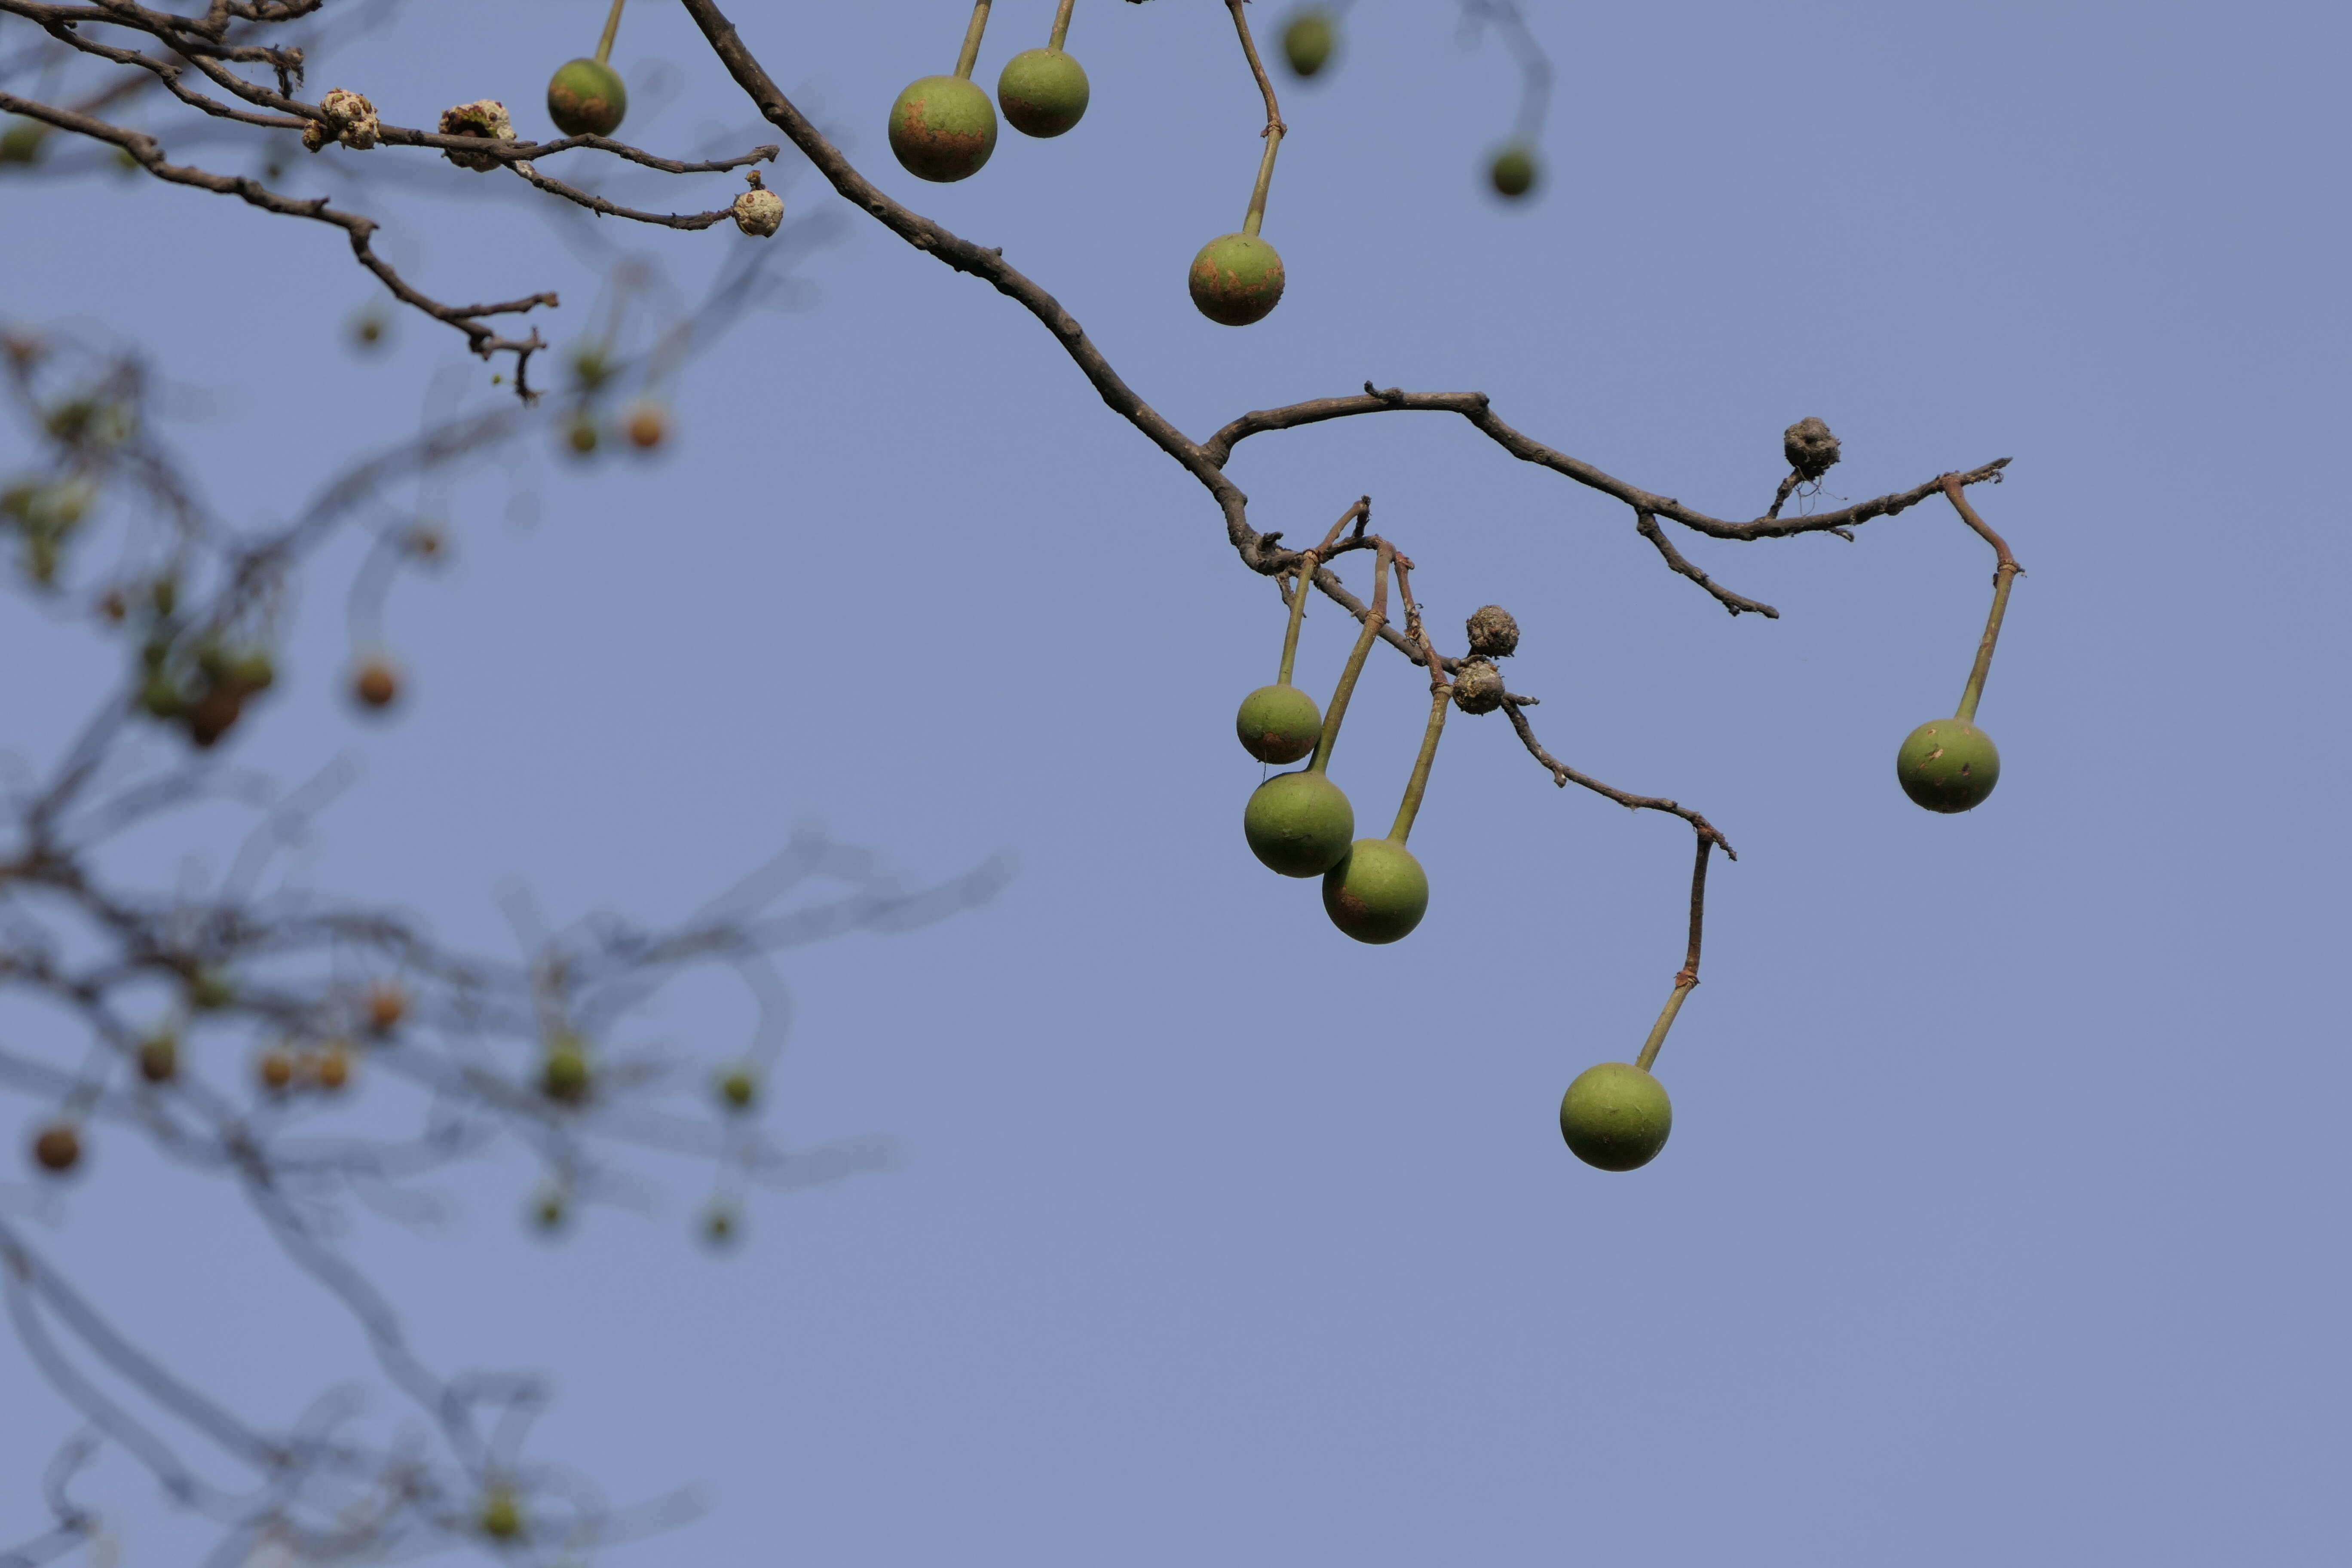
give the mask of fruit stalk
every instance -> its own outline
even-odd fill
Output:
[[[1300,635],[1306,601],[1318,563],[1317,553],[1311,550],[1302,555],[1291,593],[1290,613],[1276,684],[1292,685],[1296,653]]]
[[[1244,9],[1247,0],[1226,0],[1246,58],[1265,100],[1268,122],[1263,132],[1266,144],[1242,233],[1253,237],[1259,235],[1279,146],[1286,129],[1281,118],[1276,93],[1254,43]]]
[[[593,58],[598,65],[607,65],[626,0],[614,0]]]
[[[2022,571],[2001,536],[1990,528],[1970,506],[1956,476],[1945,476],[1943,490],[1965,522],[1995,549],[1998,563],[1994,577],[1994,595],[1990,612],[1957,714],[1958,720],[1973,721],[1988,676],[2013,581]]]
[[[967,80],[971,79],[982,44],[992,0],[977,0],[954,73],[957,78]]]
[[[1389,573],[1394,550],[1384,540],[1377,547],[1374,595],[1357,642],[1352,648],[1327,711],[1318,745],[1307,772],[1324,773],[1357,680],[1371,646],[1385,623]]]
[[[1406,843],[1423,795],[1450,703],[1450,691],[1442,679],[1435,683],[1431,711],[1417,760],[1400,808],[1388,837],[1401,846]]]
[[[1052,28],[1048,47],[1056,50],[1063,50],[1071,20],[1076,0],[1062,0]]]
[[[1675,977],[1672,992],[1634,1064],[1644,1071],[1650,1071],[1685,997],[1697,983],[1703,927],[1705,883],[1713,841],[1700,834],[1697,842],[1692,888],[1689,935],[1685,963]]]

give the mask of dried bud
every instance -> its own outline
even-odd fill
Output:
[[[1520,633],[1514,617],[1499,605],[1488,605],[1471,615],[1466,624],[1471,654],[1483,658],[1509,657],[1516,651]]]
[[[474,137],[509,142],[516,140],[509,117],[501,101],[485,100],[445,110],[438,123],[441,134],[451,136]],[[501,161],[493,156],[451,149],[445,151],[445,157],[456,165],[478,172],[496,170]]]
[[[302,136],[305,146],[315,153],[330,137],[354,150],[369,150],[376,145],[382,127],[370,100],[362,94],[338,88],[329,91],[320,104],[328,120],[325,127],[315,121],[306,127]]]
[[[1492,663],[1484,658],[1475,658],[1461,664],[1455,671],[1452,693],[1453,700],[1466,714],[1483,714],[1494,711],[1501,706],[1505,693],[1505,679]]]
[[[1784,454],[1793,471],[1802,479],[1809,482],[1817,480],[1840,460],[1840,443],[1824,422],[1818,417],[1809,416],[1790,426],[1784,433]]]
[[[784,215],[784,204],[780,196],[764,187],[757,170],[748,171],[746,177],[751,188],[736,197],[732,205],[734,220],[743,234],[758,237],[772,237],[779,229]]]

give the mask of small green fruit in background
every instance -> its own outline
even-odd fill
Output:
[[[1524,145],[1513,145],[1497,153],[1489,167],[1489,178],[1494,190],[1507,198],[1516,199],[1527,195],[1537,183],[1538,168],[1533,150]]]
[[[479,1523],[484,1533],[496,1540],[506,1541],[518,1537],[523,1531],[523,1520],[520,1506],[511,1491],[497,1488],[484,1499],[479,1516]]]
[[[758,1091],[757,1079],[747,1069],[738,1068],[725,1074],[719,1080],[719,1088],[722,1101],[729,1110],[740,1111],[751,1109],[756,1102]]]
[[[997,137],[995,112],[985,91],[969,80],[950,75],[921,78],[904,89],[895,102],[888,120],[888,139],[895,155],[908,173],[938,184],[959,181],[976,174],[990,160]]]
[[[1244,326],[1262,320],[1277,306],[1286,287],[1285,269],[1277,250],[1259,237],[1237,233],[1219,237],[1202,247],[1192,263],[1188,282],[1192,301],[1204,316],[1223,325]]]
[[[541,1232],[553,1233],[564,1227],[569,1219],[569,1209],[565,1194],[560,1188],[549,1188],[542,1192],[534,1202],[531,1212],[532,1221]]]
[[[574,417],[568,427],[566,438],[569,447],[576,455],[585,457],[593,454],[598,447],[600,436],[593,418],[583,412]]]
[[[165,1030],[150,1037],[141,1043],[138,1054],[138,1065],[142,1079],[150,1083],[159,1084],[173,1080],[178,1071],[178,1042],[174,1034]]]
[[[623,79],[611,68],[592,58],[575,58],[562,66],[550,81],[545,100],[551,119],[564,135],[609,136],[624,121],[628,100]]]
[[[1955,718],[1934,721],[1918,727],[1908,736],[1898,752],[1897,773],[1902,788],[1914,804],[1945,815],[1965,812],[1981,804],[1994,790],[2000,774],[2000,757],[1991,739],[1970,721]]]
[[[1672,1108],[1666,1090],[1650,1072],[1630,1063],[1612,1062],[1591,1067],[1573,1080],[1562,1099],[1559,1118],[1562,1134],[1572,1153],[1588,1164],[1610,1172],[1632,1171],[1651,1162],[1665,1145],[1671,1130]]]
[[[1320,737],[1322,719],[1314,699],[1297,686],[1276,684],[1260,688],[1244,699],[1236,716],[1236,732],[1244,749],[1259,761],[1278,764],[1297,762],[1311,752]]]
[[[725,1247],[735,1239],[739,1225],[738,1215],[732,1207],[724,1204],[715,1204],[705,1213],[703,1230],[706,1241],[715,1247]]]
[[[1322,897],[1328,915],[1342,932],[1360,942],[1380,945],[1402,940],[1417,927],[1426,911],[1429,891],[1425,872],[1405,846],[1387,838],[1356,841],[1346,858],[1325,874]]]
[[[1303,79],[1315,77],[1328,61],[1336,42],[1335,24],[1329,15],[1318,7],[1310,7],[1296,13],[1284,30],[1283,47],[1288,64],[1295,74]]]
[[[1263,865],[1283,875],[1302,878],[1323,875],[1348,855],[1354,825],[1352,807],[1343,792],[1320,772],[1306,771],[1277,774],[1255,790],[1244,811],[1244,834],[1253,852]]]
[[[576,1104],[586,1099],[591,1086],[591,1069],[584,1051],[576,1041],[567,1037],[561,1038],[549,1051],[542,1065],[541,1087],[548,1098],[565,1104]]]
[[[38,158],[49,128],[45,122],[21,119],[8,127],[5,133],[0,133],[0,163],[32,163]]]
[[[1048,138],[1062,135],[1078,123],[1090,101],[1090,88],[1085,70],[1072,56],[1059,49],[1048,47],[1027,50],[1012,57],[1000,75],[997,100],[1008,123],[1031,137]]]

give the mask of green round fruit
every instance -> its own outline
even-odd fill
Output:
[[[1897,776],[1905,794],[1916,805],[1937,813],[1957,814],[1978,806],[1992,793],[2000,775],[2000,757],[1991,739],[1969,721],[1945,718],[1921,725],[1908,736],[1898,752]]]
[[[1284,764],[1298,761],[1312,752],[1321,734],[1321,714],[1313,698],[1294,685],[1279,684],[1259,688],[1244,700],[1236,716],[1236,731],[1242,746],[1250,755],[1263,762]]]
[[[623,78],[608,66],[591,58],[575,58],[562,66],[549,82],[546,100],[550,118],[564,135],[609,136],[623,122],[628,102]]]
[[[511,1540],[521,1534],[524,1525],[520,1506],[511,1491],[497,1488],[483,1501],[479,1516],[480,1526],[485,1534],[500,1541]]]
[[[45,122],[19,120],[0,135],[0,163],[31,163],[37,160],[49,129]]]
[[[1496,154],[1489,169],[1489,178],[1494,190],[1507,198],[1516,199],[1526,195],[1533,189],[1538,175],[1538,168],[1533,150],[1524,145],[1513,145]]]
[[[1250,798],[1244,813],[1244,833],[1253,854],[1269,868],[1286,876],[1304,878],[1322,875],[1347,857],[1354,826],[1352,808],[1345,795],[1321,773],[1302,771],[1278,774],[1261,784]]]
[[[1328,15],[1319,8],[1309,8],[1297,13],[1286,27],[1283,41],[1284,51],[1292,70],[1302,79],[1316,76],[1328,63],[1336,41],[1334,23]]]
[[[986,92],[968,79],[951,76],[933,76],[919,79],[903,90],[895,102],[888,120],[888,140],[895,154],[906,171],[929,182],[948,183],[965,179],[982,169],[992,153],[997,134],[995,113]]]
[[[1401,940],[1416,929],[1427,909],[1429,891],[1425,873],[1418,861],[1403,845],[1387,837],[1357,841],[1345,859],[1327,872],[1323,885],[1323,904],[1333,923],[1344,933],[1365,943],[1382,944]]]
[[[738,1068],[724,1075],[719,1084],[719,1094],[725,1106],[731,1110],[747,1110],[754,1105],[758,1095],[758,1083],[754,1076],[746,1069]]]
[[[142,1079],[149,1083],[164,1083],[175,1079],[178,1069],[178,1044],[175,1035],[165,1030],[142,1040],[138,1053],[138,1068]]]
[[[1280,301],[1286,284],[1285,269],[1277,250],[1259,237],[1235,233],[1220,237],[1202,247],[1192,263],[1188,281],[1192,299],[1201,312],[1211,320],[1228,326],[1246,326],[1265,318]]]
[[[1090,87],[1085,70],[1074,58],[1058,48],[1024,50],[1008,60],[998,80],[998,101],[1006,121],[1022,132],[1032,137],[1049,138],[1062,135],[1078,123],[1090,102]]]
[[[542,1065],[541,1081],[543,1092],[551,1099],[565,1104],[575,1104],[587,1098],[592,1079],[591,1068],[584,1052],[578,1045],[566,1040],[549,1050]]]
[[[1588,1164],[1611,1173],[1634,1170],[1652,1161],[1666,1144],[1672,1125],[1672,1107],[1666,1091],[1651,1073],[1633,1064],[1613,1061],[1591,1067],[1573,1080],[1561,1100],[1559,1118],[1562,1134],[1572,1153]]]

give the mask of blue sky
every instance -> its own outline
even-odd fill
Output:
[[[613,1563],[1192,1562],[2323,1564],[2342,1552],[2344,1437],[2341,916],[2347,389],[2345,11],[2312,4],[1529,5],[1559,68],[1540,200],[1506,209],[1477,181],[1517,89],[1498,45],[1465,46],[1451,5],[1363,0],[1328,79],[1284,89],[1289,126],[1265,231],[1289,266],[1284,304],[1246,331],[1201,321],[1179,280],[1194,248],[1238,224],[1255,168],[1257,107],[1220,5],[1082,4],[1069,42],[1095,82],[1087,121],[1053,143],[1007,138],[975,180],[926,187],[891,164],[881,125],[899,86],[952,64],[967,6],[738,6],[745,40],[873,179],[1054,290],[1140,394],[1196,437],[1243,410],[1380,384],[1483,392],[1525,432],[1720,516],[1763,509],[1787,423],[1819,414],[1845,441],[1830,490],[1855,500],[2011,455],[1978,502],[2026,565],[1979,719],[2003,751],[2000,793],[1965,817],[1916,811],[1889,776],[1896,742],[1956,700],[1986,607],[1989,552],[1937,502],[1838,539],[1683,547],[1782,619],[1732,618],[1661,566],[1625,513],[1433,415],[1362,419],[1254,439],[1232,463],[1258,527],[1308,532],[1368,491],[1442,631],[1499,599],[1526,631],[1511,676],[1551,749],[1600,777],[1705,810],[1742,852],[1714,873],[1706,973],[1659,1065],[1677,1110],[1668,1152],[1630,1177],[1576,1164],[1552,1120],[1570,1077],[1635,1051],[1680,957],[1689,840],[1678,824],[1555,790],[1496,717],[1452,724],[1413,842],[1434,884],[1426,924],[1395,948],[1358,948],[1242,847],[1239,812],[1260,771],[1231,742],[1232,707],[1274,669],[1280,608],[1234,559],[1205,493],[1102,405],[1026,314],[848,215],[798,266],[790,306],[744,318],[683,376],[668,456],[485,474],[453,497],[454,570],[396,593],[389,625],[415,700],[394,725],[359,726],[339,702],[349,552],[310,574],[274,701],[241,756],[290,783],[348,753],[365,773],[321,826],[309,876],[424,911],[451,939],[503,942],[494,887],[521,878],[551,910],[677,915],[810,819],[929,876],[1009,849],[1021,874],[989,909],[911,936],[844,941],[794,962],[799,1016],[771,1115],[795,1137],[891,1133],[902,1168],[758,1205],[734,1255],[694,1246],[695,1172],[654,1168],[667,1198],[545,1248],[520,1232],[530,1167],[495,1160],[445,1184],[463,1217],[434,1236],[364,1226],[351,1238],[439,1363],[547,1366],[562,1390],[541,1447],[630,1496],[706,1483],[710,1514]],[[334,235],[112,174],[0,186],[4,310],[139,345],[174,384],[175,434],[225,510],[281,517],[348,453],[409,430],[436,373],[488,377],[418,319],[371,360],[341,346],[370,289]],[[359,1356],[349,1329],[268,1256],[229,1200],[120,1144],[100,1152],[51,1245],[131,1325],[264,1419],[283,1419]],[[576,225],[424,160],[374,201],[392,256],[445,297],[563,290],[551,332],[584,327],[607,245],[652,258],[688,293],[744,238]],[[592,46],[601,5],[519,0],[497,11],[428,5],[311,72],[414,125],[461,98],[530,102],[551,65]],[[640,145],[767,141],[677,11],[641,4],[620,36]],[[0,615],[0,737],[41,759],[112,672],[92,638],[11,598]],[[1366,672],[1334,775],[1383,822],[1418,745],[1425,689],[1388,655]],[[11,1349],[0,1360],[0,1540],[38,1526],[36,1474],[70,1423]],[[119,1462],[92,1478],[133,1563],[187,1560],[195,1538]],[[647,1012],[638,1036],[736,1049],[741,1003],[697,982]],[[980,72],[1045,39],[1049,5],[999,4]],[[1301,680],[1328,690],[1349,636],[1329,609],[1309,616]],[[773,178],[797,224],[841,209],[789,155]],[[718,177],[627,188],[680,210],[732,195]]]

